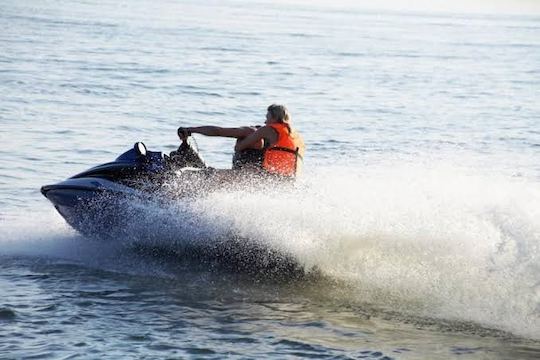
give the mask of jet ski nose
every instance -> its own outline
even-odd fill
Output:
[[[67,206],[75,206],[77,202],[77,192],[71,189],[67,188],[63,188],[58,186],[52,185],[46,185],[41,187],[41,193],[50,201],[56,206],[60,205]]]
[[[45,185],[40,188],[40,192],[46,197],[47,197],[47,193],[50,189],[50,185]]]
[[[82,202],[87,201],[95,197],[102,192],[99,182],[88,179],[75,179],[73,180],[69,180],[56,184],[42,186],[40,190],[45,197],[55,205],[70,206],[75,206]]]

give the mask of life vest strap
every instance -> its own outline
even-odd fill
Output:
[[[294,150],[289,148],[281,147],[271,147],[266,150],[267,151],[282,151],[294,154],[302,160],[303,160],[303,158],[300,154],[299,152],[299,148],[297,148]]]

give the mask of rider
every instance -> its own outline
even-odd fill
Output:
[[[178,135],[184,141],[190,134],[197,133],[209,136],[231,137],[237,139],[233,161],[233,169],[255,169],[260,173],[275,175],[279,177],[294,178],[298,173],[302,164],[305,147],[302,138],[298,132],[292,128],[290,115],[286,107],[282,105],[272,104],[267,109],[265,126],[256,127],[225,128],[213,126],[178,128]]]

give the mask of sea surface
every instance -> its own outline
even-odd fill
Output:
[[[367,10],[351,6],[261,1],[83,0],[67,1],[1,0],[0,15],[0,359],[252,358],[391,359],[540,359],[540,16],[422,11]],[[145,211],[110,242],[86,237],[71,229],[39,191],[41,185],[55,183],[97,164],[110,161],[140,140],[151,150],[169,152],[177,147],[176,127],[203,125],[237,126],[261,124],[270,103],[286,103],[307,144],[304,174],[294,192],[222,191],[169,205],[127,204]],[[253,243],[289,257],[302,269],[301,274],[251,272],[219,259],[210,265],[182,255],[198,243],[213,243],[226,249],[230,242],[244,241],[247,260]],[[200,150],[210,166],[230,168],[233,141],[195,136]],[[167,247],[174,256],[138,250]]]

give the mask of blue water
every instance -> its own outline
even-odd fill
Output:
[[[0,3],[0,244],[0,358],[162,358],[283,357],[431,359],[539,358],[540,354],[540,48],[540,17],[534,13],[522,15],[362,9],[358,7],[235,1],[208,2],[182,1],[6,1]],[[227,126],[262,124],[269,103],[286,103],[308,147],[300,192],[283,195],[223,191],[190,202],[168,205],[130,204],[146,212],[114,242],[105,243],[75,234],[39,192],[40,185],[55,183],[98,163],[109,161],[141,139],[151,150],[170,151],[177,147],[176,127],[209,124]],[[299,279],[267,278],[224,266],[212,268],[182,257],[148,256],[135,250],[138,245],[165,247],[177,252],[199,242],[226,244],[239,236],[289,255],[311,275]],[[232,140],[196,137],[200,149],[210,166],[229,168],[233,144]]]

